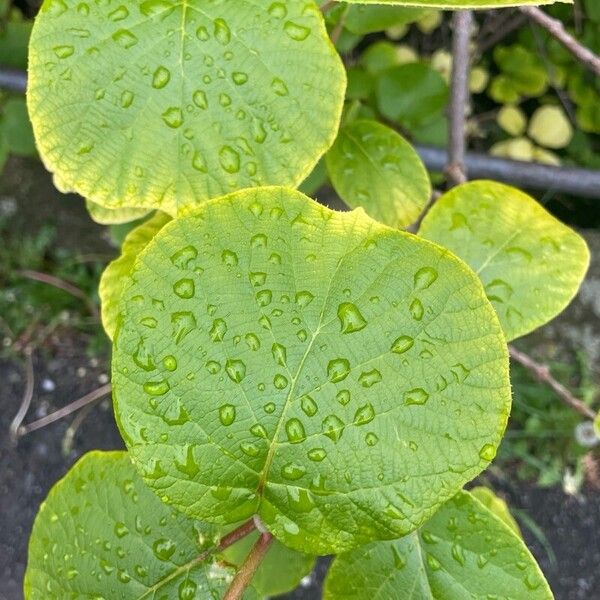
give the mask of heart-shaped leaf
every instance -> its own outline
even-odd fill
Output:
[[[501,598],[537,600],[551,600],[553,596],[535,560],[520,537],[469,493],[460,492],[443,506],[419,531],[397,540],[367,545],[337,557],[329,570],[324,589],[324,600],[370,600],[375,597],[389,600],[453,600]]]
[[[189,515],[215,522],[233,522],[257,513],[276,537],[291,547],[315,554],[343,550],[374,539],[393,538],[412,530],[492,460],[506,424],[510,403],[506,347],[500,326],[476,276],[451,254],[433,244],[374,222],[361,211],[338,213],[321,206],[292,189],[270,188],[247,190],[209,203],[196,214],[184,216],[166,225],[138,257],[121,301],[113,358],[115,410],[122,433],[147,483],[166,501]]]
[[[124,240],[120,256],[108,264],[101,277],[99,285],[99,295],[101,302],[101,316],[103,326],[109,338],[112,339],[117,325],[118,307],[124,284],[136,258],[163,226],[172,219],[164,213],[157,212],[154,216],[131,231]]]
[[[328,37],[319,8],[314,2],[276,2],[272,0],[239,0],[235,2],[158,0],[82,3],[77,0],[46,0],[35,23],[30,48],[28,102],[40,152],[49,169],[58,173],[64,186],[107,208],[146,207],[175,215],[182,208],[236,189],[263,184],[299,184],[335,138],[344,97],[345,79],[344,69]]]
[[[232,569],[221,566],[211,557],[204,559],[199,555],[217,540],[215,527],[195,522],[162,503],[143,482],[137,474],[125,452],[91,452],[84,456],[52,490],[37,515],[30,540],[28,562],[24,586],[26,600],[63,600],[67,598],[118,598],[123,600],[149,598],[208,598],[221,597],[233,575]],[[255,594],[250,592],[247,597],[254,598]]]
[[[456,187],[438,200],[423,221],[419,234],[446,247],[463,259],[481,278],[488,297],[496,309],[507,338],[511,340],[530,332],[551,320],[567,306],[577,292],[589,266],[589,252],[585,242],[579,235],[556,219],[531,197],[515,188],[491,181],[476,181]]]
[[[408,226],[416,220],[430,198],[431,186],[428,174],[419,156],[409,143],[391,128],[371,120],[357,120],[342,128],[335,143],[326,156],[327,169],[333,185],[340,197],[352,208],[361,207],[373,218],[385,224],[399,228]]]

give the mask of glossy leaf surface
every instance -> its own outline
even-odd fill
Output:
[[[291,547],[314,554],[343,550],[374,539],[394,538],[413,529],[492,460],[504,429],[510,405],[506,348],[500,326],[476,276],[451,254],[433,244],[374,222],[361,211],[338,213],[321,206],[297,192],[279,187],[245,191],[205,204],[197,214],[182,217],[166,225],[139,256],[131,274],[131,283],[122,297],[112,362],[116,414],[124,438],[147,483],[167,502],[196,518],[224,523],[238,521],[257,513],[276,537]]]
[[[183,208],[236,189],[264,184],[296,185],[302,181],[335,138],[343,102],[345,79],[344,69],[328,37],[318,6],[313,1],[285,2],[240,0],[224,3],[219,0],[125,0],[120,3],[82,3],[77,0],[46,0],[37,18],[31,39],[28,98],[30,112],[42,157],[50,170],[58,173],[64,186],[107,208],[146,207],[175,215]]]
[[[198,556],[215,541],[214,527],[195,522],[162,503],[144,483],[136,472],[126,452],[91,452],[84,456],[51,491],[36,517],[30,541],[28,563],[24,587],[26,600],[64,600],[68,598],[118,598],[123,600],[148,598],[185,599],[212,599],[221,597],[232,577],[232,569],[221,566],[213,559],[203,560]],[[249,593],[247,598],[255,598],[254,593]]]
[[[379,597],[388,600],[452,600],[502,598],[536,600],[551,600],[553,596],[537,564],[520,537],[469,493],[460,492],[443,506],[419,531],[397,540],[367,545],[337,557],[332,564],[325,585],[324,600],[372,600]]]
[[[482,280],[488,297],[497,311],[503,328],[509,340],[522,336],[551,320],[565,308],[577,292],[589,265],[589,252],[585,242],[579,235],[556,219],[531,197],[515,188],[491,181],[476,181],[456,187],[438,200],[422,222],[419,235],[443,245],[467,262]]]
[[[167,215],[159,212],[151,218],[131,231],[124,240],[120,256],[108,264],[101,277],[99,285],[99,293],[101,304],[101,312],[102,324],[109,338],[113,338],[117,325],[118,307],[119,301],[130,272],[137,257],[163,226],[172,219]]]
[[[362,207],[371,217],[389,226],[400,228],[407,226],[415,221],[427,203],[431,193],[431,186],[428,174],[419,156],[409,143],[391,128],[371,120],[361,120],[353,122],[341,129],[335,144],[326,156],[326,163],[332,183],[339,196],[352,208]]]

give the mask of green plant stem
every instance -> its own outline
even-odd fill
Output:
[[[248,586],[256,571],[269,549],[274,539],[270,533],[264,532],[259,538],[253,547],[235,576],[222,600],[241,600],[244,592]]]
[[[332,31],[331,36],[331,40],[334,45],[336,45],[343,30],[343,29],[347,15],[350,9],[350,4],[344,10],[344,11],[341,15],[339,20]]]

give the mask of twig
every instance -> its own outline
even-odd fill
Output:
[[[98,401],[111,392],[112,388],[110,383],[102,386],[79,399],[60,409],[42,418],[27,425],[19,427],[17,432],[19,437],[39,429],[59,420],[91,403]]]
[[[265,532],[261,534],[256,543],[237,572],[222,600],[241,600],[245,591],[256,571],[269,549],[274,539],[270,533]]]
[[[0,89],[3,89],[14,92],[23,93],[26,91],[27,83],[27,75],[23,71],[0,66]]]
[[[458,184],[466,181],[466,167],[465,162],[466,140],[465,130],[466,122],[466,112],[469,101],[470,44],[470,36],[473,16],[471,11],[459,11],[454,14],[453,23],[454,28],[452,49],[453,63],[451,85],[451,95],[449,109],[449,161],[445,171],[451,183]]]
[[[93,317],[99,320],[99,313],[97,307],[83,291],[74,285],[66,281],[52,275],[30,270],[24,270],[19,272],[23,277],[53,286],[66,292],[79,299],[83,300],[88,308]]]
[[[331,33],[331,40],[334,45],[336,45],[343,30],[343,29],[347,15],[350,9],[351,5],[348,5],[344,10],[339,19],[339,20],[333,29]]]
[[[68,456],[73,448],[73,442],[78,429],[94,407],[94,404],[88,404],[80,410],[73,420],[64,434],[61,445],[63,456]]]
[[[562,22],[554,18],[549,16],[538,8],[531,6],[521,7],[520,10],[539,25],[545,29],[580,61],[584,65],[590,69],[598,75],[600,75],[600,57],[586,47],[581,44],[571,35],[566,30]]]
[[[526,354],[518,350],[514,346],[509,346],[510,357],[523,366],[540,382],[550,387],[565,404],[576,411],[587,419],[595,420],[596,414],[593,410],[580,400],[573,396],[569,390],[555,379],[550,372],[548,366],[539,363]]]
[[[321,7],[321,11],[324,15],[325,14],[336,4],[337,0],[328,0],[328,1],[324,3]]]
[[[32,401],[35,383],[32,357],[30,348],[26,348],[24,353],[26,364],[26,383],[20,406],[18,411],[10,425],[9,432],[10,437],[13,442],[18,438],[19,431],[21,424],[26,416]]]
[[[490,35],[480,39],[477,50],[477,57],[481,57],[485,52],[492,48],[512,32],[522,26],[526,21],[526,16],[522,14],[518,14],[511,17],[496,27]]]

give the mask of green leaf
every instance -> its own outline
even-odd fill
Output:
[[[214,527],[193,521],[164,504],[144,485],[125,452],[91,452],[84,456],[50,492],[36,518],[30,540],[28,562],[24,586],[26,600],[62,600],[66,598],[113,598],[137,600],[144,598],[220,598],[232,577],[232,569],[222,566],[212,558],[202,560],[199,555],[216,541]]]
[[[430,198],[431,186],[427,171],[418,155],[411,145],[392,129],[375,121],[359,120],[351,123],[340,130],[337,140],[326,156],[327,169],[334,188],[340,197],[352,208],[362,207],[373,218],[387,225],[398,228],[406,227],[416,220]]]
[[[515,188],[491,181],[476,181],[456,187],[438,200],[423,221],[419,234],[446,247],[464,260],[481,278],[489,299],[495,307],[508,340],[514,339],[532,331],[551,320],[567,306],[577,292],[589,265],[589,252],[585,242],[579,235],[556,219],[531,197]]]
[[[8,145],[10,153],[22,156],[36,156],[37,152],[31,126],[27,112],[25,101],[23,98],[14,97],[7,100],[1,107],[1,118],[2,126]]]
[[[547,90],[549,83],[549,77],[547,69],[539,55],[525,47],[518,44],[508,46],[497,46],[493,52],[494,60],[502,72],[505,79],[516,92],[524,96],[537,97],[541,95]],[[509,86],[503,82],[502,87],[506,87],[508,92]],[[513,99],[508,101],[513,103],[517,101]]]
[[[359,61],[361,66],[363,66],[369,74],[376,75],[384,72],[393,67],[400,65],[400,57],[398,51],[398,47],[394,44],[386,40],[380,40],[367,47],[361,55]]]
[[[380,112],[387,118],[408,128],[420,126],[438,116],[445,106],[448,98],[448,86],[440,74],[428,66],[422,63],[410,63],[390,69],[383,73],[377,83],[377,101]]]
[[[81,3],[77,0],[46,0],[37,18],[31,39],[28,102],[41,153],[49,169],[57,172],[66,186],[106,208],[132,207],[158,209],[175,216],[180,209],[239,188],[275,183],[295,186],[305,178],[335,138],[342,109],[345,85],[345,71],[328,37],[320,11],[312,1],[287,3],[262,0],[210,3],[200,0],[125,0],[120,3]]]
[[[145,208],[136,208],[124,207],[113,209],[106,208],[93,202],[86,200],[86,207],[92,219],[96,222],[103,225],[118,225],[130,222],[144,217],[152,211]]]
[[[522,537],[520,529],[516,521],[512,515],[505,500],[496,495],[491,489],[483,486],[478,486],[469,490],[471,495],[473,496],[491,512],[508,526],[513,532]]]
[[[27,69],[27,49],[32,27],[32,22],[28,21],[9,21],[0,28],[0,64],[18,69]]]
[[[310,573],[315,563],[315,557],[300,553],[285,546],[276,540],[252,579],[252,587],[262,596],[271,597],[289,592],[296,588],[303,577]],[[250,535],[231,546],[222,553],[223,558],[236,566],[240,566],[258,538],[258,532]]]
[[[468,492],[460,492],[440,509],[419,531],[401,539],[368,545],[337,557],[329,570],[324,589],[324,600],[369,600],[373,598],[384,598],[388,600],[453,600],[501,598],[537,600],[551,600],[553,596],[544,577],[535,560],[520,537]]]
[[[164,500],[191,516],[217,523],[236,522],[257,513],[277,538],[290,547],[313,554],[336,552],[376,539],[395,538],[414,529],[491,461],[504,430],[510,405],[506,347],[500,326],[476,276],[450,253],[419,238],[375,223],[361,209],[350,213],[333,212],[291,189],[270,188],[244,191],[204,204],[196,214],[183,216],[165,226],[137,258],[121,301],[113,358],[115,410],[120,429],[145,480]]]
[[[124,283],[129,275],[136,258],[166,223],[172,219],[164,213],[157,212],[152,218],[137,227],[128,234],[123,243],[120,256],[108,264],[101,277],[99,285],[99,295],[101,303],[101,316],[103,326],[109,338],[113,338],[117,326],[119,301],[123,290]]]
[[[574,0],[343,0],[349,4],[364,4],[393,5],[407,7],[421,7],[445,9],[458,9],[462,8],[479,9],[489,9],[527,5],[542,5],[558,3],[565,3],[572,4]]]
[[[353,33],[362,35],[382,31],[395,26],[408,24],[416,21],[423,16],[426,12],[425,10],[416,8],[407,8],[396,6],[352,6],[348,12],[345,19],[344,24],[347,29]]]

